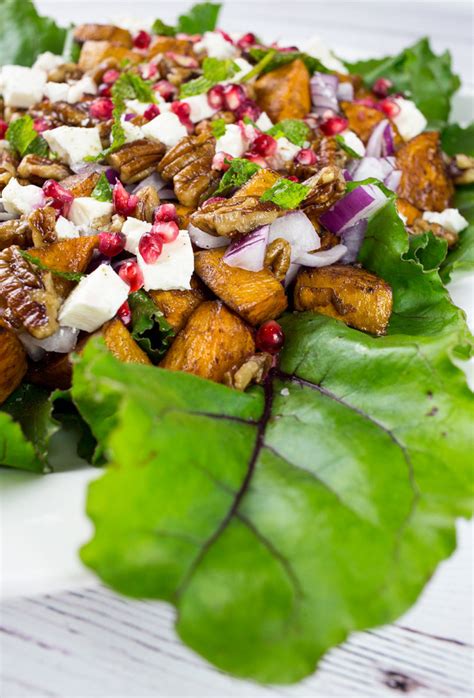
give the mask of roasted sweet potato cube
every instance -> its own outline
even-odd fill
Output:
[[[402,177],[398,189],[398,195],[419,209],[431,211],[441,211],[449,207],[454,191],[453,183],[449,177],[440,147],[440,137],[438,132],[424,132],[404,144],[398,151],[396,155],[396,168],[402,171]]]
[[[415,220],[421,216],[421,211],[414,206],[408,201],[406,199],[396,198],[396,207],[399,213],[407,219],[406,224],[410,227],[414,222]]]
[[[158,36],[152,44],[148,52],[148,61],[159,54],[164,54],[168,52],[173,52],[179,54],[190,55],[193,51],[193,43],[185,39],[178,39],[174,37]]]
[[[290,63],[267,73],[257,80],[255,84],[256,99],[259,105],[269,116],[274,122],[286,119],[300,119],[307,115],[311,109],[310,78],[308,70],[303,62],[298,59]]]
[[[71,354],[48,353],[44,358],[37,362],[31,362],[26,377],[27,381],[52,390],[57,389],[62,390],[66,390],[71,387],[72,375],[72,369]],[[79,345],[75,350],[79,353]]]
[[[167,321],[176,332],[180,331],[196,308],[206,300],[206,291],[202,283],[197,277],[193,276],[191,280],[191,290],[150,291],[150,295],[155,303],[161,311]]]
[[[20,384],[27,370],[27,366],[26,353],[22,345],[15,333],[0,327],[0,404],[2,404],[6,399]]]
[[[348,128],[356,133],[363,142],[367,143],[374,128],[377,124],[386,118],[384,113],[374,108],[354,102],[341,102],[342,109],[349,123]]]
[[[259,169],[234,195],[234,197],[239,198],[246,196],[260,197],[278,181],[282,177],[278,173],[270,169]]]
[[[195,254],[195,270],[198,275],[213,292],[231,308],[252,325],[259,325],[267,320],[276,318],[281,315],[287,306],[287,297],[281,284],[267,268],[257,272],[251,272],[240,268],[228,266],[223,260],[224,253],[220,248],[215,250],[201,251]]]
[[[121,361],[127,363],[132,363],[151,364],[149,357],[140,347],[120,320],[116,318],[105,324],[101,331],[107,346],[113,355]]]
[[[197,308],[176,338],[159,366],[172,370],[178,370],[190,373],[219,382],[223,381],[226,373],[236,366],[240,366],[255,350],[254,340],[250,328],[236,315],[226,308],[224,304],[219,301],[207,301]]]
[[[132,37],[128,30],[112,25],[87,23],[77,26],[74,30],[74,39],[79,43],[83,43],[87,41],[107,41],[124,46],[128,48],[132,48]]]
[[[39,249],[35,248],[31,248],[29,252],[34,258],[38,259],[51,270],[63,272],[68,272],[83,273],[87,268],[92,258],[93,252],[97,248],[99,239],[97,235],[62,240],[43,247]],[[64,298],[69,294],[75,282],[53,275],[54,286],[58,294]]]
[[[120,63],[125,60],[135,63],[141,62],[142,58],[138,53],[134,52],[123,46],[109,41],[88,41],[83,44],[79,59],[79,66],[84,72],[92,70],[96,67],[103,61],[108,58],[114,58]]]
[[[300,311],[311,310],[341,320],[348,325],[376,335],[381,335],[385,333],[392,312],[392,292],[390,286],[382,279],[364,269],[342,265],[334,265],[320,268],[303,269],[298,275],[295,288],[295,308]]]

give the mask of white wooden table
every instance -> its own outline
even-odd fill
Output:
[[[54,593],[11,599],[3,604],[0,619],[0,665],[2,677],[0,688],[1,698],[140,698],[145,696],[202,698],[287,697],[383,698],[407,692],[417,698],[444,696],[459,698],[473,696],[473,617],[472,525],[460,521],[458,528],[458,551],[441,566],[414,608],[394,625],[354,635],[344,645],[327,653],[315,675],[293,687],[264,687],[234,680],[212,668],[180,643],[173,630],[173,611],[164,604],[132,601],[116,595],[95,583]],[[254,31],[265,37],[286,37],[289,42],[317,32],[342,56],[379,55],[397,51],[421,35],[431,35],[435,49],[451,48],[455,66],[466,84],[473,88],[473,5],[466,2],[346,2],[250,1],[230,0],[224,9],[222,25],[231,30]],[[112,17],[161,17],[170,22],[189,3],[121,0],[41,0],[38,4],[42,11],[69,21],[100,21]]]

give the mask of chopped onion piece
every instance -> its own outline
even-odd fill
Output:
[[[301,254],[296,261],[299,264],[310,267],[321,267],[328,266],[340,260],[347,252],[347,247],[341,243],[331,248],[313,253],[306,252]]]
[[[190,223],[188,227],[188,233],[193,244],[202,249],[212,249],[226,246],[230,243],[230,239],[226,237],[210,235]]]
[[[341,234],[341,240],[348,250],[340,260],[342,263],[349,264],[354,263],[357,259],[360,248],[364,239],[367,226],[367,219],[362,219],[354,225],[344,230]]]
[[[400,183],[402,176],[401,170],[392,170],[386,177],[384,180],[384,183],[387,188],[395,192],[396,192]]]
[[[54,334],[44,339],[39,340],[27,333],[23,333],[18,336],[28,354],[34,361],[38,361],[43,357],[45,352],[66,353],[73,351],[76,345],[79,332],[78,329],[67,327],[60,327]]]
[[[351,169],[351,174],[354,181],[361,181],[370,178],[375,178],[382,181],[394,170],[394,158],[365,157],[363,159],[357,160]]]
[[[318,115],[322,115],[329,110],[336,113],[339,111],[339,107],[336,92],[338,88],[338,84],[339,80],[337,76],[318,72],[315,72],[310,82],[312,100],[315,110]]]
[[[268,241],[270,225],[266,225],[261,227],[237,241],[232,243],[227,249],[224,255],[223,260],[227,265],[241,268],[250,271],[256,272],[263,269],[266,249]]]
[[[354,89],[353,85],[349,82],[339,82],[336,93],[338,101],[349,101],[347,102],[353,101],[354,97]]]
[[[392,156],[394,153],[394,146],[392,128],[390,123],[386,118],[376,125],[372,132],[366,147],[366,156],[374,157],[378,158],[384,156]]]
[[[268,242],[270,243],[279,238],[285,239],[291,246],[292,251],[291,256],[291,261],[294,261],[300,254],[320,248],[320,238],[309,218],[301,211],[294,211],[276,219],[271,225]]]
[[[361,219],[367,219],[387,203],[387,199],[381,190],[375,185],[369,184],[359,186],[347,194],[341,199],[336,202],[332,208],[320,217],[320,222],[331,232],[339,234],[344,230],[354,225]]]
[[[132,193],[136,193],[142,189],[142,188],[150,186],[159,191],[163,190],[168,185],[157,172],[153,172],[153,173],[138,183],[134,188]]]

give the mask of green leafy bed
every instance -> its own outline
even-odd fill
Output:
[[[193,376],[151,367],[118,363],[99,340],[92,340],[75,366],[72,394],[54,394],[26,385],[10,397],[0,413],[0,463],[36,472],[48,470],[48,447],[52,435],[75,419],[83,431],[82,446],[98,445],[95,458],[104,457],[108,464],[102,477],[90,486],[87,509],[96,531],[81,551],[82,560],[115,589],[130,596],[165,600],[177,606],[177,631],[187,644],[224,671],[263,682],[293,682],[309,674],[327,649],[343,640],[352,631],[393,621],[413,603],[438,564],[455,549],[455,519],[472,513],[473,478],[471,464],[473,400],[457,361],[470,355],[472,347],[463,312],[453,305],[443,283],[455,268],[473,268],[473,189],[468,187],[458,194],[457,204],[470,222],[459,247],[444,260],[446,249],[429,233],[410,242],[391,201],[371,219],[358,261],[392,285],[395,307],[387,336],[374,338],[327,317],[309,313],[285,315],[282,320],[287,339],[280,361],[265,385],[241,393]],[[406,80],[418,56],[417,75],[429,69],[448,97],[456,79],[446,76],[450,61],[410,49],[395,59],[367,64],[370,77],[400,69]],[[150,355],[160,356],[153,334],[154,321],[166,339],[170,329],[150,312],[140,294],[132,301],[137,339]],[[446,152],[468,152],[473,130],[450,127],[442,135]],[[448,118],[439,104],[432,119]],[[365,74],[364,63],[354,68]]]

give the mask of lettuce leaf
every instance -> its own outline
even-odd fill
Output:
[[[129,302],[132,315],[132,325],[131,332],[132,336],[153,362],[156,363],[164,356],[171,340],[174,335],[174,331],[166,320],[163,314],[148,294],[143,289],[129,295]]]
[[[442,147],[443,151],[450,155],[463,154],[474,157],[474,122],[464,128],[456,124],[449,124],[442,130],[441,139]]]
[[[346,65],[350,72],[360,74],[367,86],[371,87],[377,78],[382,77],[390,79],[393,83],[395,91],[404,93],[415,102],[428,120],[428,128],[438,128],[444,126],[449,118],[451,98],[460,86],[459,77],[452,71],[451,62],[451,56],[448,51],[438,56],[432,52],[428,38],[425,37],[396,56],[359,61],[352,63],[347,62]]]
[[[364,265],[388,280],[394,290],[394,312],[387,337],[374,338],[317,313],[289,314],[282,319],[287,339],[279,364],[265,385],[242,394],[193,376],[147,367],[120,364],[97,342],[91,342],[75,367],[72,396],[112,462],[102,478],[90,486],[87,511],[95,525],[94,537],[82,550],[82,560],[109,585],[130,596],[163,599],[177,606],[177,631],[187,644],[224,671],[263,682],[293,682],[309,674],[323,653],[355,630],[393,621],[413,603],[438,563],[455,549],[455,518],[472,513],[473,487],[469,457],[473,412],[472,396],[452,358],[470,353],[470,339],[462,312],[452,304],[436,270],[427,269],[410,250],[406,232],[391,201],[370,220],[360,258]],[[424,248],[427,255],[433,236],[428,236]]]
[[[469,226],[459,234],[459,241],[456,247],[448,252],[446,259],[441,268],[441,277],[446,284],[450,279],[453,271],[472,271],[474,268],[474,184],[472,185],[463,186],[458,187],[455,194],[453,206],[457,208],[469,223]]]
[[[179,16],[177,26],[175,27],[166,24],[160,19],[155,20],[152,29],[153,33],[163,36],[174,36],[178,33],[195,34],[202,34],[207,31],[211,31],[215,29],[222,4],[206,2],[194,5],[186,14]]]
[[[0,45],[0,65],[15,64],[31,66],[39,53],[50,51],[56,54],[62,54],[66,38],[67,30],[57,25],[55,21],[50,18],[40,16],[31,0],[1,0],[0,5]]]
[[[326,73],[330,72],[318,59],[306,53],[299,51],[276,51],[270,48],[258,48],[254,47],[249,50],[250,57],[257,63],[263,62],[261,73],[266,73],[279,68],[292,62],[297,59],[302,60],[306,66],[311,75],[316,71]],[[267,55],[271,55],[271,60],[265,61]]]

